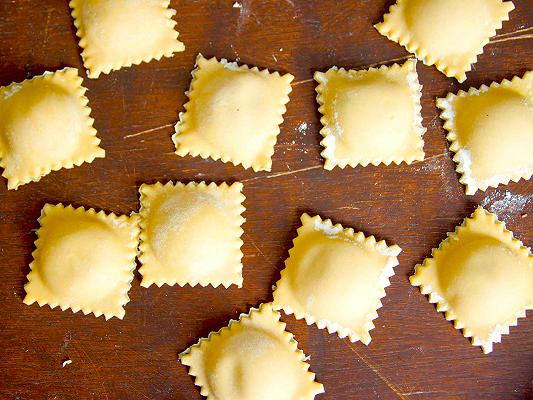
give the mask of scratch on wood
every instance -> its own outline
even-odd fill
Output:
[[[403,400],[407,400],[404,394],[402,394],[400,390],[387,378],[381,373],[375,364],[374,364],[363,355],[358,352],[351,344],[352,343],[346,340],[344,341],[354,354],[355,354],[363,361],[365,365],[375,373],[398,397]]]
[[[446,156],[449,154],[447,150],[446,152],[429,157],[428,157],[423,160],[415,161],[411,163],[411,165],[415,164],[422,163],[435,159],[445,156]]]
[[[80,347],[80,351],[81,351],[88,362],[92,367],[97,376],[99,381],[100,381],[102,389],[104,390],[105,398],[109,400],[109,396],[105,385],[101,375],[98,367],[92,360],[89,355],[84,349],[83,347]],[[77,351],[74,346],[74,349],[77,353]]]
[[[414,392],[411,392],[403,393],[404,396],[416,395],[421,394],[425,394],[434,393],[436,392],[426,391],[418,391]]]
[[[375,63],[364,66],[361,66],[357,68],[359,69],[363,69],[371,67],[374,67],[378,65],[386,64],[394,62],[406,60],[415,57],[411,54],[410,54],[408,55],[407,55],[391,59],[387,60],[379,61]]]
[[[282,176],[290,175],[304,172],[316,169],[322,168],[323,167],[322,163],[321,165],[317,165],[300,169],[284,172],[263,176],[259,176],[252,178],[241,180],[241,182],[249,182],[262,179],[270,179]]]
[[[515,34],[527,32],[533,30],[533,27],[528,27],[526,28],[520,29],[506,33],[502,33],[494,36],[493,39],[495,39],[503,37],[515,35]]]
[[[356,68],[359,69],[363,69],[378,66],[376,65],[386,64],[399,61],[406,60],[410,58],[414,58],[414,56],[410,54],[404,56],[387,60],[379,61],[375,63],[363,66],[360,66]],[[310,78],[303,80],[294,82],[292,85],[293,87],[312,82],[314,82],[314,78]]]
[[[504,42],[516,40],[520,40],[529,39],[533,38],[533,34],[528,34],[524,35],[508,37],[505,37],[503,38],[490,41],[489,44],[499,43]]]
[[[241,3],[240,11],[239,16],[237,23],[237,32],[240,32],[243,26],[247,21],[250,17],[253,17],[257,25],[262,25],[261,21],[254,12],[252,12],[251,8],[251,4],[250,0],[243,0]]]
[[[343,207],[338,207],[339,210],[347,209],[348,210],[360,210],[360,208],[353,206],[341,206]]]
[[[127,383],[125,383],[123,384],[132,390],[132,392],[133,392],[142,396],[143,398],[151,400],[150,399],[150,398],[143,393],[139,391],[132,386]]]
[[[243,235],[247,238],[252,245],[259,253],[271,267],[275,268],[274,264],[269,260],[266,256],[259,248],[255,243],[251,237],[245,233]]]
[[[427,126],[434,127],[433,125],[436,120],[440,117],[440,114],[436,114],[438,115],[435,115],[427,125]]]
[[[152,93],[155,82],[155,80],[156,79],[152,78],[149,89],[147,90],[148,94],[150,94]],[[148,98],[150,97],[145,94],[145,100],[144,98],[143,108],[146,109],[148,102]]]
[[[49,27],[52,11],[53,10],[49,10],[47,13],[44,32],[44,36],[43,47],[48,43],[48,39]]]
[[[167,124],[157,127],[149,129],[143,131],[128,135],[124,136],[123,140],[124,139],[126,139],[139,136],[145,134],[160,130],[170,127],[174,126],[174,123],[170,123],[172,124]]]
[[[307,79],[299,81],[292,83],[292,85],[293,87],[308,83],[312,82],[315,80],[312,78],[308,79]]]
[[[126,109],[126,106],[125,95],[123,92],[122,97],[122,103],[123,113],[126,114],[127,107]]]

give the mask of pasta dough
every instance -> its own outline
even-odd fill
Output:
[[[445,313],[446,319],[454,322],[455,328],[462,329],[464,337],[471,337],[473,345],[482,347],[484,353],[491,353],[494,344],[501,342],[501,334],[509,334],[509,327],[516,325],[518,317],[525,317],[526,310],[533,309],[533,257],[528,249],[507,230],[502,222],[498,221],[496,216],[479,207],[470,218],[466,218],[464,222],[440,244],[439,248],[432,251],[432,256],[416,267],[414,275],[410,278],[413,286],[420,286],[421,294],[428,294],[430,303],[437,303],[437,310]]]
[[[426,65],[435,65],[437,69],[449,77],[455,77],[460,83],[466,79],[466,74],[477,60],[477,56],[483,52],[483,48],[502,26],[502,22],[509,19],[508,13],[514,9],[512,1],[492,0],[398,0],[384,17],[384,21],[375,26],[380,33],[403,46]]]
[[[298,230],[298,235],[285,263],[286,267],[282,272],[273,295],[275,309],[282,309],[288,314],[294,314],[297,319],[304,318],[309,325],[314,323],[321,329],[327,328],[329,333],[337,332],[340,338],[348,337],[353,342],[358,340],[367,345],[372,340],[368,332],[374,328],[372,321],[378,317],[377,311],[382,305],[380,299],[385,296],[385,287],[389,286],[389,279],[394,273],[392,268],[398,264],[397,256],[401,250],[397,245],[389,246],[383,241],[377,242],[373,236],[366,237],[360,232],[356,233],[350,228],[345,229],[339,224],[333,226],[330,220],[323,220],[318,216],[312,217],[303,213],[302,225]]]
[[[190,101],[184,106],[186,111],[180,114],[180,120],[177,124],[173,140],[176,146],[176,154],[183,156],[188,154],[228,162],[258,171],[271,169],[274,148],[289,98],[288,94],[292,91],[290,84],[294,77],[288,74],[282,76],[277,72],[271,73],[267,70],[259,70],[256,66],[250,69],[247,65],[239,66],[224,59],[219,61],[215,58],[206,59],[200,54],[197,59],[190,90],[187,94]]]
[[[100,140],[96,135],[96,131],[93,127],[94,120],[90,117],[91,110],[88,106],[88,100],[84,95],[86,88],[81,86],[82,80],[73,67],[54,72],[48,72],[20,83],[13,83],[6,87],[0,87],[0,167],[4,168],[3,175],[8,181],[8,189],[16,189],[21,185],[34,181],[38,181],[45,175],[63,168],[72,168],[105,156],[105,151],[99,147]]]
[[[462,174],[460,182],[466,186],[466,194],[472,195],[478,190],[485,191],[489,186],[493,187],[522,179],[530,179],[533,174],[533,71],[525,74],[523,78],[515,77],[510,81],[506,80],[499,84],[494,82],[488,87],[484,85],[478,89],[472,88],[467,92],[461,91],[456,95],[450,93],[447,97],[437,100],[437,106],[443,110],[441,117],[446,121],[444,126],[449,132],[447,137],[450,142],[450,149],[455,153],[454,160],[457,164],[457,171]]]
[[[315,374],[308,371],[310,365],[304,361],[305,355],[297,347],[297,343],[289,332],[285,331],[285,324],[280,321],[280,314],[272,309],[271,304],[262,304],[259,309],[251,309],[249,315],[242,314],[239,321],[230,321],[228,326],[215,333],[211,333],[207,339],[203,339],[180,355],[181,362],[190,368],[189,374],[196,377],[195,384],[201,387],[201,394],[211,400],[312,400],[318,394],[324,392],[323,385],[315,381]]]
[[[176,23],[172,18],[175,14],[175,10],[169,8],[170,0],[71,0],[70,5],[77,30],[77,35],[80,39],[79,44],[82,49],[82,56],[89,78],[98,78],[101,73],[109,74],[111,70],[116,70],[163,57],[172,57],[173,53],[184,51],[185,47],[178,39],[178,32],[174,30]]]
[[[141,285],[147,288],[154,283],[159,287],[164,284],[185,286],[185,284],[206,286],[210,284],[216,287],[222,284],[226,288],[233,284],[242,287],[242,242],[241,237],[243,233],[241,226],[245,220],[241,215],[245,210],[242,204],[245,198],[242,192],[243,184],[235,183],[229,186],[225,183],[221,185],[191,182],[187,184],[167,182],[168,184],[142,185],[140,189],[141,199],[141,242],[139,259],[142,265],[139,271],[143,277]]]
[[[31,270],[28,276],[28,282],[25,286],[26,294],[24,303],[30,305],[36,302],[41,306],[48,304],[52,309],[58,306],[63,310],[70,308],[74,313],[81,310],[84,314],[93,313],[97,317],[103,314],[107,320],[112,317],[124,318],[125,313],[124,306],[129,300],[128,293],[133,279],[139,232],[137,216],[117,216],[113,214],[106,215],[103,211],[97,212],[93,209],[86,210],[82,207],[76,209],[71,206],[45,204],[39,219],[40,227],[37,232],[36,249],[33,254],[34,259],[30,265]]]
[[[420,99],[421,95],[421,87],[418,81],[415,61],[409,60],[401,66],[395,64],[390,67],[383,66],[378,69],[374,68],[358,71],[333,68],[324,73],[315,72],[315,80],[319,83],[317,87],[319,110],[323,115],[321,119],[323,126],[321,133],[324,138],[320,144],[325,148],[321,155],[325,158],[324,168],[330,170],[337,166],[344,168],[348,165],[352,167],[359,165],[366,166],[370,163],[374,165],[406,162],[408,165],[415,160],[422,160],[424,156],[422,136],[425,132],[422,123]]]

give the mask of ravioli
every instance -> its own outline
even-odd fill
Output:
[[[219,61],[215,58],[207,59],[200,55],[196,59],[197,68],[192,72],[193,78],[190,90],[187,94],[189,100],[184,106],[185,112],[181,113],[172,138],[179,156],[191,155],[241,165],[245,168],[251,168],[255,171],[271,170],[274,148],[289,98],[288,96],[292,89],[290,84],[294,77],[289,74],[281,75],[277,72],[271,73],[267,70],[260,70],[256,67],[251,68],[246,65],[241,66],[223,59]]]
[[[92,313],[97,317],[103,314],[107,320],[112,317],[124,318],[125,313],[124,306],[129,300],[128,293],[133,279],[139,232],[137,216],[117,216],[113,214],[106,215],[103,211],[97,212],[93,209],[75,208],[69,206],[45,204],[39,219],[40,227],[37,231],[38,237],[25,288],[26,293],[24,303],[30,305],[36,302],[41,306],[48,304],[52,309],[58,306],[63,310],[70,309],[75,313],[81,310],[84,314]]]
[[[437,304],[437,311],[444,312],[447,320],[454,321],[455,329],[462,329],[464,337],[471,338],[473,346],[481,346],[485,354],[493,351],[493,343],[501,342],[501,335],[509,333],[509,327],[517,325],[517,319],[525,316],[526,310],[533,309],[533,257],[530,251],[505,228],[505,224],[499,221],[495,215],[478,206],[472,216],[468,218],[433,251],[431,256],[415,267],[415,273],[410,279],[412,285],[419,286],[422,294],[429,295],[429,301]]]
[[[112,71],[149,61],[154,59],[159,60],[163,57],[172,57],[174,53],[184,51],[185,47],[177,38],[179,34],[174,28],[176,23],[172,18],[177,12],[169,7],[170,0],[71,0],[70,4],[80,46],[83,50],[81,54],[89,78],[98,78],[102,73],[107,74]]]
[[[5,87],[0,87],[0,167],[4,168],[3,175],[8,181],[8,189],[17,189],[20,185],[39,180],[50,172],[81,165],[84,161],[90,163],[96,158],[103,158],[106,152],[99,146],[100,141],[93,126],[94,121],[90,116],[91,110],[88,105],[88,100],[84,95],[87,89],[81,85],[82,81],[76,68],[67,68],[54,72],[48,72],[20,83],[13,83]]]
[[[493,0],[399,0],[390,7],[389,13],[384,15],[384,21],[374,26],[381,34],[403,46],[426,65],[435,65],[437,69],[449,77],[454,77],[460,82],[466,81],[466,73],[472,69],[472,64],[477,63],[477,56],[483,53],[483,48],[502,26],[502,22],[509,20],[509,12],[515,8],[511,1]]]
[[[457,164],[457,171],[462,175],[460,181],[466,188],[466,195],[473,195],[479,190],[484,191],[489,187],[496,187],[501,184],[507,184],[511,181],[517,182],[521,179],[530,179],[533,174],[533,72],[529,71],[521,78],[515,77],[510,81],[505,79],[500,83],[492,82],[490,86],[482,85],[479,89],[470,88],[468,92],[459,91],[457,95],[449,93],[447,97],[438,99],[437,106],[442,109],[441,118],[445,120],[444,128],[448,130],[447,138],[450,142],[450,148],[455,154],[453,159]]]
[[[235,183],[229,186],[225,183],[221,185],[191,182],[187,184],[169,182],[165,184],[142,185],[140,189],[141,242],[139,259],[142,265],[139,271],[143,278],[141,284],[145,288],[155,283],[159,287],[164,284],[185,286],[185,284],[206,286],[210,284],[215,287],[222,285],[226,288],[233,284],[241,287],[243,282],[242,271],[242,225],[245,220],[241,215],[245,210],[242,204],[245,198],[242,192],[243,184]]]
[[[324,392],[323,385],[315,381],[315,374],[309,371],[310,364],[306,363],[304,353],[297,348],[297,343],[291,333],[285,331],[285,323],[280,322],[280,314],[272,309],[271,304],[263,304],[257,309],[252,308],[248,314],[242,314],[238,321],[231,320],[229,325],[217,332],[212,332],[207,339],[202,339],[180,355],[181,364],[189,367],[189,374],[195,377],[195,384],[201,387],[201,394],[209,400],[313,400],[316,395]]]
[[[293,314],[298,319],[304,318],[308,325],[315,324],[321,329],[327,328],[329,333],[337,333],[340,338],[348,337],[352,342],[359,341],[367,345],[371,342],[369,331],[374,328],[373,320],[378,317],[377,310],[382,307],[380,299],[385,296],[385,287],[390,286],[389,279],[394,273],[393,267],[398,265],[397,255],[402,251],[397,245],[388,246],[384,241],[376,242],[374,236],[365,237],[362,232],[354,233],[353,229],[331,224],[331,220],[322,220],[319,216],[311,217],[307,213],[301,216],[302,224],[294,241],[294,246],[289,252],[289,257],[285,262],[286,267],[282,272],[273,294],[274,299],[273,304],[275,309],[281,309],[288,314]]]
[[[414,60],[410,60],[402,65],[395,64],[390,67],[383,66],[366,70],[347,70],[333,67],[324,73],[316,71],[314,79],[319,83],[316,89],[323,128],[320,133],[324,138],[320,144],[325,148],[321,155],[325,160],[324,168],[330,170],[337,166],[344,169],[348,164],[352,167],[359,165],[363,166],[406,162],[410,164],[416,160],[423,160],[424,156],[422,135],[426,132],[422,122],[420,98],[421,90]]]

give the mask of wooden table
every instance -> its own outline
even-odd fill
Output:
[[[186,51],[177,56],[84,81],[106,157],[74,169],[55,172],[39,181],[8,192],[3,178],[0,190],[0,399],[200,399],[199,392],[176,354],[253,306],[271,299],[271,286],[277,281],[302,212],[316,213],[401,246],[400,262],[377,319],[370,346],[354,344],[289,317],[282,316],[310,359],[311,367],[326,389],[325,399],[533,399],[533,319],[523,319],[489,356],[474,347],[407,281],[414,267],[480,203],[499,212],[509,228],[528,245],[533,245],[533,181],[510,184],[467,198],[457,178],[434,99],[449,92],[520,75],[533,67],[533,8],[530,0],[514,0],[517,9],[488,46],[463,85],[445,77],[434,68],[418,65],[423,91],[426,160],[410,165],[348,168],[329,172],[321,168],[319,125],[312,73],[336,65],[353,68],[405,60],[406,50],[384,38],[372,27],[393,2],[389,0],[244,0],[241,9],[232,8],[232,0],[184,0],[172,2]],[[170,180],[243,181],[245,186],[244,285],[242,289],[171,287],[141,289],[137,273],[124,320],[110,320],[22,304],[39,211],[46,202],[65,202],[124,214],[137,209],[139,184]],[[256,173],[219,162],[175,155],[170,137],[190,82],[190,72],[198,52],[295,74],[294,89],[275,152],[272,173]],[[83,70],[67,1],[0,0],[0,86],[69,65]],[[73,362],[62,368],[67,358]]]

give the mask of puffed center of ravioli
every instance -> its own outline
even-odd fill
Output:
[[[40,273],[43,281],[53,294],[58,296],[64,301],[72,301],[102,299],[116,292],[116,285],[124,282],[124,270],[119,268],[127,263],[119,239],[105,223],[98,221],[89,221],[81,219],[72,219],[68,221],[62,221],[61,225],[41,240],[45,242],[39,245],[40,257]]]
[[[115,60],[133,60],[138,57],[143,57],[154,52],[154,49],[166,48],[169,38],[169,19],[166,15],[166,9],[160,6],[159,1],[133,0],[88,0],[80,2],[80,21],[84,30],[86,40],[89,45],[85,50],[86,56],[102,57],[103,61],[108,62]]]
[[[51,82],[32,82],[26,87],[20,90],[4,101],[0,110],[0,118],[3,128],[3,138],[7,152],[8,164],[10,168],[21,168],[30,165],[34,165],[37,156],[39,163],[46,165],[72,158],[79,145],[80,135],[83,129],[84,116],[78,99],[61,87]]]
[[[533,135],[531,134],[533,125],[533,105],[525,97],[514,91],[503,88],[494,88],[477,96],[459,97],[455,99],[457,142],[466,150],[470,151],[472,175],[481,180],[497,175],[515,173],[517,169],[533,167],[532,151],[533,147]]]
[[[416,137],[413,133],[414,119],[413,103],[411,91],[406,83],[400,84],[381,76],[372,76],[338,87],[338,91],[333,100],[332,111],[335,122],[335,133],[339,138],[336,154],[338,158],[351,158],[355,155],[367,158],[381,158],[397,154],[414,146]]]
[[[299,391],[299,386],[304,370],[296,358],[293,350],[274,335],[267,331],[258,328],[246,327],[240,331],[226,336],[214,346],[208,350],[206,361],[209,385],[216,399],[249,400],[295,400]]]
[[[487,37],[487,25],[492,20],[489,8],[485,0],[406,0],[404,12],[406,24],[415,39],[423,48],[432,49],[432,53],[442,56],[461,56],[465,53],[469,53],[478,48]]]
[[[201,194],[189,192],[174,196],[170,196],[152,209],[149,220],[148,233],[155,256],[166,266],[182,274],[186,270],[190,276],[203,277],[223,269],[232,262],[231,257],[235,257],[235,232],[229,228],[236,224],[225,210],[223,200],[209,194]]]
[[[387,262],[387,257],[375,251],[370,251],[363,244],[339,238],[326,238],[320,233],[313,233],[304,238],[304,242],[299,243],[295,254],[291,254],[291,258],[298,267],[289,269],[290,273],[290,282],[297,299],[308,313],[318,319],[329,320],[353,329],[363,327],[369,313],[375,311],[379,288],[379,278]]]
[[[210,77],[201,78],[198,82],[204,83],[201,91],[196,94],[196,113],[194,113],[194,123],[200,139],[220,153],[233,155],[238,153],[243,162],[267,162],[269,157],[261,155],[269,139],[269,134],[272,130],[273,122],[272,117],[277,118],[276,104],[268,97],[271,91],[265,78],[254,73],[246,71],[235,71],[224,68]]]
[[[499,241],[491,237],[477,236],[464,243],[458,242],[444,255],[444,259],[439,262],[437,274],[438,281],[444,296],[457,316],[458,320],[468,322],[467,327],[475,331],[477,335],[485,336],[491,333],[496,325],[507,320],[510,315],[514,315],[526,306],[524,302],[533,284],[527,273],[527,260]]]

